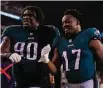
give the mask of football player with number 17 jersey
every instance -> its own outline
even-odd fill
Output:
[[[95,28],[88,28],[84,30],[83,31],[80,24],[81,20],[81,13],[74,9],[71,10],[66,10],[62,19],[62,24],[64,32],[64,36],[60,37],[58,41],[59,42],[55,44],[55,51],[56,57],[53,59],[57,60],[58,56],[60,57],[62,62],[63,66],[66,76],[66,77],[68,81],[68,88],[93,88],[94,86],[94,81],[93,81],[95,74],[95,65],[94,58],[93,54],[95,53],[103,63],[103,48],[102,44],[100,40],[100,35],[99,31]]]

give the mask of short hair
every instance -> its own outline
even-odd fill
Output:
[[[65,10],[63,15],[69,15],[69,14],[73,16],[79,20],[81,24],[83,18],[83,14],[78,11],[79,10],[73,9],[67,9],[69,10]]]
[[[37,21],[41,24],[43,22],[44,16],[44,15],[40,7],[34,6],[25,6],[27,7],[23,8],[21,16],[23,17],[23,14],[25,10],[31,10],[31,11],[36,13],[36,17],[35,17]]]

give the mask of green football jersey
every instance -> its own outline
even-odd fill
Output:
[[[47,76],[49,72],[47,65],[41,62],[40,64],[38,61],[39,60],[41,56],[41,52],[42,48],[48,44],[50,44],[52,48],[53,47],[52,44],[55,39],[58,35],[57,31],[58,29],[53,26],[37,26],[39,27],[35,30],[34,31],[28,28],[24,28],[24,27],[20,25],[19,26],[13,25],[15,26],[11,26],[7,27],[3,33],[2,37],[5,37],[6,36],[10,38],[10,52],[12,53],[16,53],[20,54],[22,58],[21,59],[20,63],[14,64],[13,69],[14,76],[16,80],[21,81],[25,83],[25,81],[28,85],[31,81],[31,83],[39,82],[43,76],[44,77]]]
[[[68,39],[64,37],[59,38],[59,42],[58,42],[56,47],[58,48],[59,54],[62,60],[63,66],[64,64],[64,69],[66,72],[66,76],[68,80],[68,82],[75,83],[80,83],[88,80],[93,78],[94,77],[95,69],[94,59],[93,54],[89,46],[90,41],[93,39],[98,39],[100,38],[100,34],[98,30],[95,28],[90,28],[86,29],[80,32],[72,39],[73,38],[69,39]]]

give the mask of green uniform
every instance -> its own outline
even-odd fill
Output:
[[[41,52],[42,48],[48,44],[50,44],[52,48],[52,43],[58,35],[57,30],[59,29],[57,29],[53,26],[40,26],[34,31],[28,28],[23,28],[23,26],[11,26],[7,27],[3,33],[3,36],[1,37],[5,37],[6,36],[10,38],[10,42],[11,44],[10,48],[10,52],[14,53],[15,52],[21,55],[22,59],[21,59],[20,63],[16,64],[14,64],[13,69],[13,74],[15,81],[16,79],[17,85],[18,86],[19,86],[23,88],[26,86],[26,87],[35,86],[41,86],[41,88],[48,88],[48,84],[49,80],[48,75],[49,71],[46,64],[42,63],[43,62],[39,63],[38,64],[38,60],[39,60],[41,56]]]
[[[79,83],[84,82],[90,79],[93,79],[95,71],[95,66],[93,56],[93,54],[89,46],[90,41],[93,39],[98,39],[100,38],[100,34],[98,30],[95,28],[89,28],[87,29],[86,29],[78,33],[75,37],[71,38],[68,39],[64,37],[60,37],[56,46],[58,48],[59,54],[62,60],[64,67],[65,72],[66,70],[66,76],[68,80],[68,82],[73,83]]]

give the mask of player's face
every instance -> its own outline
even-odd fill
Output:
[[[78,28],[77,30],[78,24],[78,20],[74,17],[71,15],[64,15],[62,19],[62,26],[65,33],[66,34],[71,35],[73,35],[77,32]]]
[[[23,14],[23,25],[24,27],[28,27],[33,28],[31,27],[36,27],[38,23],[36,19],[35,20],[36,15],[34,11],[34,13],[30,10],[25,10]]]

